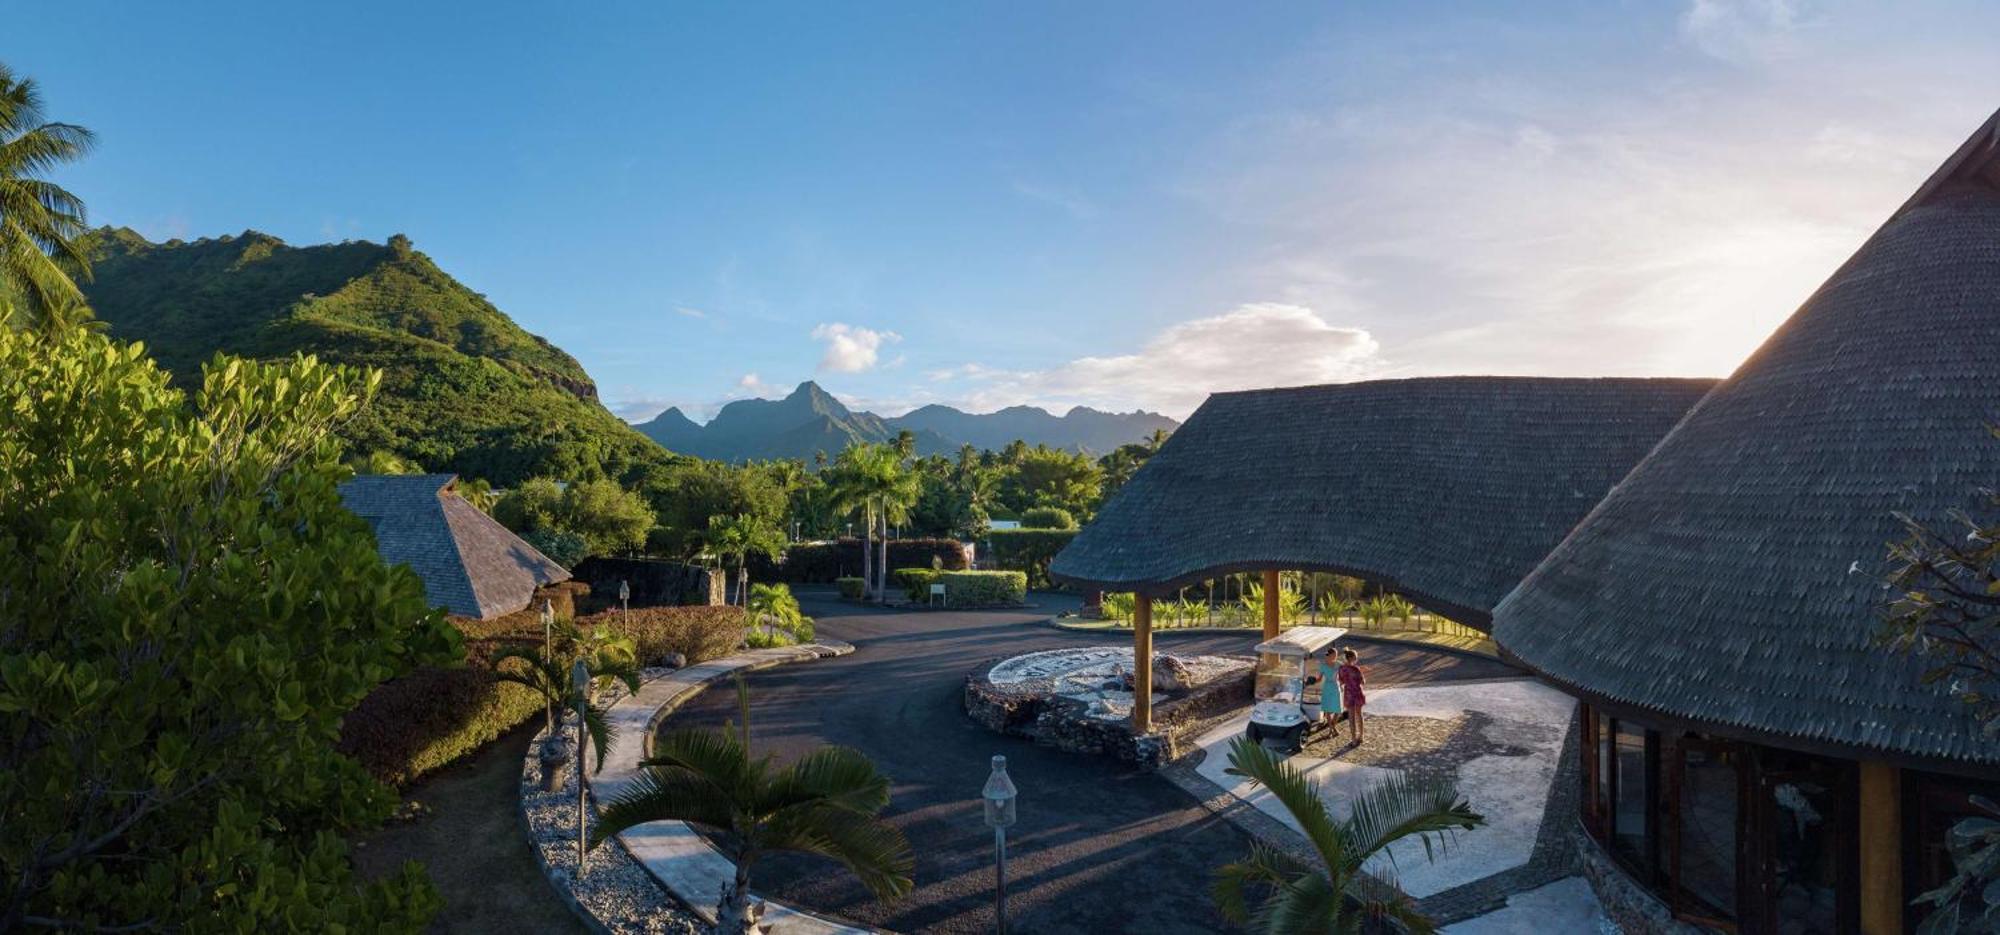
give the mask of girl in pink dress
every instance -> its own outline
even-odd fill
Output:
[[[1357,664],[1358,654],[1351,648],[1343,651],[1345,662],[1335,673],[1340,687],[1342,702],[1353,729],[1354,738],[1351,743],[1358,747],[1363,741],[1363,709],[1366,703],[1363,671]]]

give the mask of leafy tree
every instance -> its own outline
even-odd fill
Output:
[[[679,820],[721,833],[716,842],[735,865],[735,876],[720,898],[716,931],[738,935],[756,930],[758,909],[750,900],[751,877],[756,864],[768,854],[788,851],[820,855],[837,861],[879,899],[897,900],[912,889],[913,856],[901,832],[877,817],[889,801],[889,782],[864,755],[847,747],[823,746],[780,768],[769,753],[758,758],[751,753],[747,690],[739,676],[740,731],[679,729],[659,737],[641,775],[621,794],[602,807],[590,846],[633,827],[653,821]]]
[[[909,509],[919,498],[920,483],[916,475],[907,468],[902,457],[892,445],[858,444],[843,451],[837,484],[843,502],[861,505],[871,534],[878,532],[879,555],[870,558],[864,544],[865,577],[871,574],[869,588],[878,599],[887,593],[887,537],[889,523],[906,521]]]
[[[647,534],[656,523],[656,516],[645,498],[607,479],[572,483],[563,494],[557,526],[583,538],[594,555],[641,549],[645,545]]]
[[[555,481],[547,478],[530,478],[505,494],[494,506],[493,517],[518,535],[557,528],[562,509],[563,490]]]
[[[1023,528],[1068,530],[1079,528],[1076,519],[1070,512],[1058,507],[1034,507],[1023,512],[1020,521]]]
[[[1923,654],[1934,664],[1924,674],[1924,684],[1942,684],[1973,710],[1987,736],[2000,735],[2000,515],[1979,519],[1959,513],[1957,531],[1934,530],[1904,515],[1905,539],[1890,546],[1888,584],[1892,597],[1886,608],[1881,638],[1893,650]],[[1956,874],[1942,886],[1919,896],[1917,902],[1934,907],[1919,931],[1924,934],[1955,932],[2000,932],[2000,803],[1976,796],[1973,804],[1987,814],[1964,819],[1950,830],[1946,843]],[[1989,495],[1988,507],[2000,507],[2000,495]]]
[[[702,535],[710,516],[746,514],[760,518],[775,528],[784,525],[788,494],[779,476],[786,471],[761,465],[734,466],[718,462],[692,461],[656,472],[641,488],[656,511],[659,525],[670,531],[659,542],[682,558],[692,558],[704,546]]]
[[[708,550],[726,565],[733,562],[736,570],[736,603],[746,601],[748,584],[747,557],[752,554],[760,554],[775,561],[786,545],[782,534],[757,517],[747,514],[710,517],[705,537]]]
[[[580,536],[564,529],[543,528],[520,534],[523,540],[552,560],[566,568],[574,567],[590,555],[589,544]]]
[[[386,818],[395,796],[332,748],[342,718],[377,684],[419,666],[461,659],[457,633],[428,603],[415,573],[380,561],[367,525],[341,507],[338,429],[359,411],[378,379],[304,358],[270,366],[216,357],[191,395],[175,389],[140,349],[79,328],[53,334],[0,330],[0,548],[11,560],[0,563],[0,863],[0,928],[268,930],[417,930],[439,904],[418,866],[366,885],[353,876],[343,834]]]
[[[93,134],[83,127],[46,120],[37,84],[0,63],[0,324],[37,326],[55,330],[89,317],[83,296],[74,279],[90,276],[84,204],[75,195],[41,177],[53,167],[82,158],[93,145]]]
[[[1286,760],[1241,737],[1231,744],[1229,773],[1246,777],[1268,788],[1301,829],[1319,862],[1317,867],[1261,842],[1253,842],[1249,856],[1219,869],[1213,891],[1219,911],[1229,920],[1254,932],[1288,935],[1359,932],[1365,919],[1388,917],[1413,934],[1435,932],[1435,924],[1416,910],[1407,896],[1397,893],[1385,898],[1363,892],[1357,884],[1366,862],[1395,843],[1414,836],[1422,841],[1427,858],[1434,858],[1433,846],[1443,846],[1453,830],[1473,830],[1486,822],[1459,794],[1454,781],[1443,778],[1419,779],[1403,773],[1383,781],[1356,796],[1349,819],[1336,822],[1314,785]]]
[[[422,467],[413,461],[399,456],[391,452],[378,449],[369,452],[365,455],[354,455],[347,458],[346,463],[356,474],[367,475],[412,475],[425,473]]]
[[[1096,462],[1084,455],[1061,449],[1038,446],[1031,449],[1023,449],[1017,459],[1010,460],[1011,472],[1002,482],[1001,500],[1017,514],[1034,507],[1056,507],[1064,509],[1079,517],[1087,517],[1098,500],[1103,475]]]

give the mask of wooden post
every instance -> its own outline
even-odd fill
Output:
[[[1902,874],[1902,832],[1900,769],[1878,760],[1859,763],[1858,831],[1860,891],[1859,895],[1861,931],[1866,935],[1902,935],[1905,903]]]
[[[1152,726],[1150,697],[1152,689],[1152,644],[1151,621],[1152,616],[1151,597],[1143,593],[1136,593],[1134,607],[1134,702],[1132,712],[1132,722],[1135,733],[1148,733]]]
[[[1273,570],[1263,571],[1262,595],[1263,601],[1263,638],[1267,641],[1277,638],[1280,634],[1280,603],[1281,581],[1280,572]]]

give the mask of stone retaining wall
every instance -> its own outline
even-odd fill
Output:
[[[1021,692],[994,686],[987,678],[988,664],[967,677],[963,698],[966,711],[975,722],[998,733],[1029,738],[1068,752],[1109,756],[1147,770],[1157,769],[1194,750],[1195,726],[1223,712],[1248,706],[1252,700],[1254,672],[1247,666],[1242,673],[1218,678],[1154,706],[1154,731],[1144,735],[1133,734],[1129,720],[1108,720],[1088,715],[1086,704],[1071,698]]]
[[[1570,831],[1572,844],[1582,871],[1602,905],[1606,916],[1628,935],[1706,935],[1712,930],[1679,920],[1660,899],[1625,873],[1604,850],[1601,844],[1574,825]]]

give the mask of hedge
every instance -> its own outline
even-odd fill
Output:
[[[474,751],[544,712],[544,702],[534,690],[494,680],[491,659],[506,646],[539,646],[543,635],[538,603],[546,595],[561,608],[565,591],[538,596],[533,607],[489,621],[451,618],[467,635],[464,667],[421,669],[378,686],[344,719],[337,748],[384,782],[401,786]],[[605,611],[577,620],[581,627],[607,626],[637,642],[641,665],[654,665],[669,652],[685,653],[690,664],[729,654],[744,637],[743,610],[731,607],[656,607],[632,610],[629,626],[618,611]]]
[[[927,568],[897,568],[893,573],[895,580],[904,588],[907,598],[914,602],[923,602],[929,600],[929,586],[938,581],[943,572]]]
[[[1049,563],[1079,532],[1074,529],[1024,529],[993,530],[989,533],[987,559],[1005,569],[1026,572],[1031,583],[1038,587],[1048,586],[1050,582],[1047,573]]]
[[[1025,603],[1027,580],[1025,573],[1017,571],[956,571],[941,573],[937,580],[945,586],[947,606],[970,606]]]
[[[761,556],[753,556],[749,561],[750,578],[755,582],[828,583],[844,576],[859,576],[863,568],[862,541],[854,538],[844,538],[833,542],[798,543],[789,546],[779,561],[773,562]],[[945,570],[964,570],[967,566],[963,542],[952,539],[896,539],[889,542],[889,567],[932,567],[934,559]],[[870,544],[876,551],[870,558],[879,558],[880,542]]]
[[[1073,530],[1079,527],[1073,514],[1063,508],[1049,507],[1036,507],[1023,512],[1020,522],[1022,528],[1035,529]]]
[[[865,579],[858,577],[842,577],[835,580],[839,595],[844,598],[858,600],[864,597],[866,586]]]

